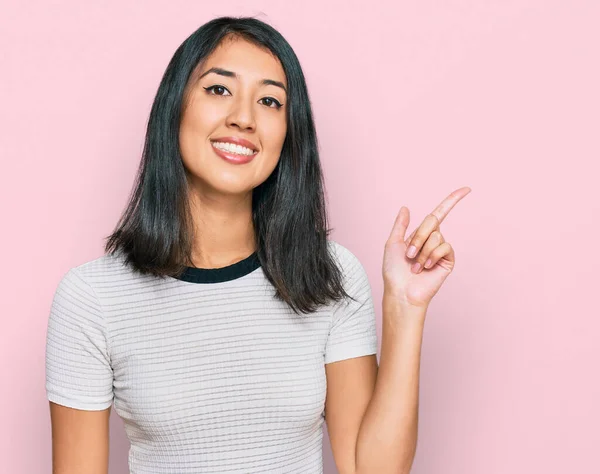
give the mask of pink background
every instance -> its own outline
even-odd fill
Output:
[[[202,23],[222,14],[255,15],[279,29],[297,52],[306,74],[318,128],[335,239],[352,250],[367,268],[381,325],[381,260],[385,241],[401,204],[412,210],[409,232],[451,191],[465,185],[473,189],[442,224],[442,231],[456,251],[457,267],[432,302],[428,313],[422,353],[419,444],[413,470],[415,474],[599,473],[600,328],[597,298],[600,281],[598,162],[600,158],[600,6],[596,0],[416,1],[238,1],[54,2],[3,0],[0,9],[0,106],[1,200],[3,265],[0,331],[0,471],[13,474],[50,473],[51,441],[49,414],[44,385],[44,352],[48,310],[59,279],[71,267],[102,255],[103,238],[111,231],[125,205],[139,161],[148,112],[162,74],[177,46]],[[126,474],[128,443],[114,409],[111,420],[111,474]],[[335,473],[327,439],[324,444],[326,473]]]

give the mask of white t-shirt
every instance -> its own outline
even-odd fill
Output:
[[[326,391],[325,363],[377,353],[376,322],[371,290],[364,267],[348,249],[330,239],[329,244],[344,271],[344,287],[358,302],[347,299],[309,314],[297,315],[284,303],[274,299],[275,289],[265,277],[255,254],[235,264],[219,269],[189,268],[180,278],[144,276],[132,271],[119,255],[106,255],[68,270],[57,287],[49,317],[46,352],[46,388],[49,401],[83,410],[101,410],[113,405],[123,421],[130,442],[129,465],[131,474],[268,473],[322,473],[322,429]]]

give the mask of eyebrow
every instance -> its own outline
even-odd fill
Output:
[[[227,77],[232,77],[238,79],[238,75],[234,72],[217,67],[212,67],[201,75],[199,78],[200,79],[210,73],[213,73]],[[282,82],[270,79],[264,79],[260,81],[261,85],[271,85],[279,87],[284,90],[287,95],[287,90],[285,86]]]

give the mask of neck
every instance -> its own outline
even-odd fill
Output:
[[[243,195],[211,197],[195,192],[191,196],[190,201],[194,225],[194,240],[192,248],[192,265],[199,268],[218,268],[230,265],[247,257],[256,250],[252,212],[252,192]]]

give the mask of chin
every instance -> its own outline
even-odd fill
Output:
[[[252,191],[255,186],[248,179],[244,179],[240,176],[228,176],[226,177],[221,177],[221,179],[211,180],[207,182],[208,186],[220,194],[242,195]]]

